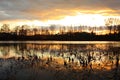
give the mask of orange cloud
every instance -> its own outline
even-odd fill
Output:
[[[4,22],[9,21],[7,22],[13,21],[17,22],[18,21],[23,21],[27,20],[29,21],[38,20],[42,21],[53,20],[57,20],[65,18],[67,16],[75,16],[79,14],[77,13],[88,14],[99,14],[105,16],[120,16],[120,5],[119,7],[120,1],[116,0],[91,0],[93,1],[87,0],[1,0],[0,5],[0,22]]]
[[[114,10],[108,8],[100,9],[93,9],[89,10],[85,9],[75,8],[71,9],[73,8],[69,9],[59,9],[55,8],[57,9],[45,10],[42,11],[38,10],[26,10],[25,12],[30,14],[27,14],[35,17],[33,18],[37,18],[36,19],[44,21],[49,20],[57,20],[62,19],[67,16],[75,16],[79,14],[77,13],[88,14],[100,14],[104,16],[119,16],[119,14]]]

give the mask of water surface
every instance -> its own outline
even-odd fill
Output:
[[[14,41],[1,41],[0,44],[0,56],[1,60],[6,60],[1,63],[2,65],[6,65],[10,67],[12,63],[11,64],[11,59],[15,62],[14,65],[17,64],[21,63],[22,61],[27,62],[25,65],[30,64],[29,67],[32,65],[35,69],[40,66],[46,67],[46,65],[48,69],[53,68],[55,69],[53,70],[58,70],[63,71],[71,69],[75,69],[75,71],[79,71],[83,70],[83,71],[87,70],[92,73],[92,71],[98,71],[96,70],[105,71],[115,71],[110,73],[112,74],[114,73],[115,75],[112,76],[112,78],[115,78],[119,75],[117,74],[119,70],[119,66],[120,60],[119,62],[120,56],[120,42],[116,42],[110,41],[112,42],[102,41]],[[2,70],[4,69],[0,68],[1,71],[4,71]],[[37,67],[33,66],[37,64]],[[20,73],[19,70],[18,73]],[[78,74],[74,74],[77,75],[79,75]],[[79,77],[81,75],[77,76]],[[101,76],[100,80],[102,78]],[[58,77],[57,79],[59,80]],[[37,71],[36,73],[38,73]],[[90,74],[89,72],[88,74]],[[65,80],[67,80],[66,78]],[[36,64],[33,64],[34,63]]]

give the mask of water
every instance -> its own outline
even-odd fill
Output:
[[[94,77],[94,79],[98,80],[100,79],[100,80],[104,78],[105,80],[110,78],[117,79],[115,80],[119,79],[118,74],[119,71],[120,73],[120,65],[119,67],[120,60],[119,62],[120,56],[120,42],[116,42],[110,41],[112,42],[102,41],[1,41],[0,44],[0,67],[0,74],[4,73],[6,74],[2,76],[4,80],[5,79],[10,77],[11,80],[11,74],[14,75],[14,78],[17,79],[22,76],[20,70],[23,70],[24,74],[30,71],[33,73],[35,70],[33,69],[38,69],[35,73],[38,75],[42,75],[43,76],[43,73],[46,73],[46,71],[40,72],[42,71],[37,71],[42,69],[39,67],[41,67],[48,70],[51,70],[53,71],[53,75],[49,76],[53,80],[53,79],[56,75],[56,72],[54,71],[59,71],[62,73],[61,71],[66,71],[72,75],[72,74],[74,73],[69,71],[74,70],[76,73],[80,71],[84,71],[84,73],[85,74],[81,73],[83,75],[74,74],[73,80],[74,78],[75,80],[77,75],[78,79],[86,79],[85,77],[81,78],[81,76],[82,76],[87,73],[89,75],[87,78],[88,79],[94,76],[97,76],[103,73],[102,77],[99,77],[99,79],[96,78],[98,77]],[[109,73],[111,72],[111,73],[112,77],[105,77],[104,75],[108,75],[108,73]],[[63,78],[65,80],[70,79],[67,77],[68,75],[64,74],[65,78]],[[44,77],[42,77],[42,79],[47,80],[51,79],[49,78],[47,79]],[[59,78],[58,79],[59,76],[57,75],[57,79],[58,80],[62,78]],[[9,71],[13,73],[8,73],[5,71]],[[48,75],[50,75],[49,71],[47,71]],[[104,72],[105,70],[107,73],[104,74],[103,75]],[[40,77],[39,76],[35,77],[37,78],[36,80]],[[22,66],[22,68],[20,67],[18,66]],[[31,75],[30,73],[29,77]],[[63,76],[63,74],[60,75]],[[33,78],[35,76],[34,74]],[[27,79],[29,78],[27,77],[26,77]],[[7,69],[10,68],[9,70]],[[17,70],[19,71],[14,71]],[[107,72],[108,71],[110,71],[110,72]],[[2,80],[1,76],[0,77]],[[12,65],[12,69],[11,67]]]

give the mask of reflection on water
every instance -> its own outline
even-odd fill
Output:
[[[63,65],[63,67],[78,69],[82,69],[87,68],[92,70],[96,69],[103,70],[110,70],[118,67],[120,62],[119,60],[120,58],[120,42],[68,42],[51,42],[15,42],[7,42],[9,43],[4,42],[0,42],[0,58],[3,59],[7,59],[13,57],[17,60],[24,60],[22,59],[31,60],[42,60],[46,61],[46,65],[47,64],[51,62],[55,62],[58,63],[55,65]],[[54,63],[50,63],[52,64]]]
[[[76,63],[76,65],[83,66],[88,66],[90,64],[95,68],[101,68],[96,66],[101,66],[107,69],[110,69],[115,66],[115,61],[118,56],[119,59],[120,47],[119,42],[105,42],[101,43],[97,42],[83,42],[78,44],[78,42],[74,44],[74,42],[71,42],[70,44],[66,42],[68,44],[65,44],[65,42],[58,44],[55,41],[54,44],[48,43],[50,44],[43,42],[44,43],[40,42],[41,43],[37,42],[38,43],[34,42],[29,43],[25,42],[27,43],[9,43],[0,44],[0,57],[3,58],[7,58],[14,57],[18,58],[19,57],[23,57],[28,58],[30,56],[34,56],[36,55],[37,57],[42,59],[49,58],[49,57],[62,59],[68,64],[72,62],[72,63]]]

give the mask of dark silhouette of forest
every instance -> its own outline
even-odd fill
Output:
[[[91,32],[92,33],[83,32],[69,33],[71,32],[64,34],[46,35],[48,34],[44,35],[38,35],[28,36],[22,35],[18,35],[11,33],[0,33],[0,40],[6,40],[4,41],[11,40],[15,41],[22,40],[52,40],[67,41],[120,41],[120,33],[111,34],[101,35],[96,35],[95,33]]]

